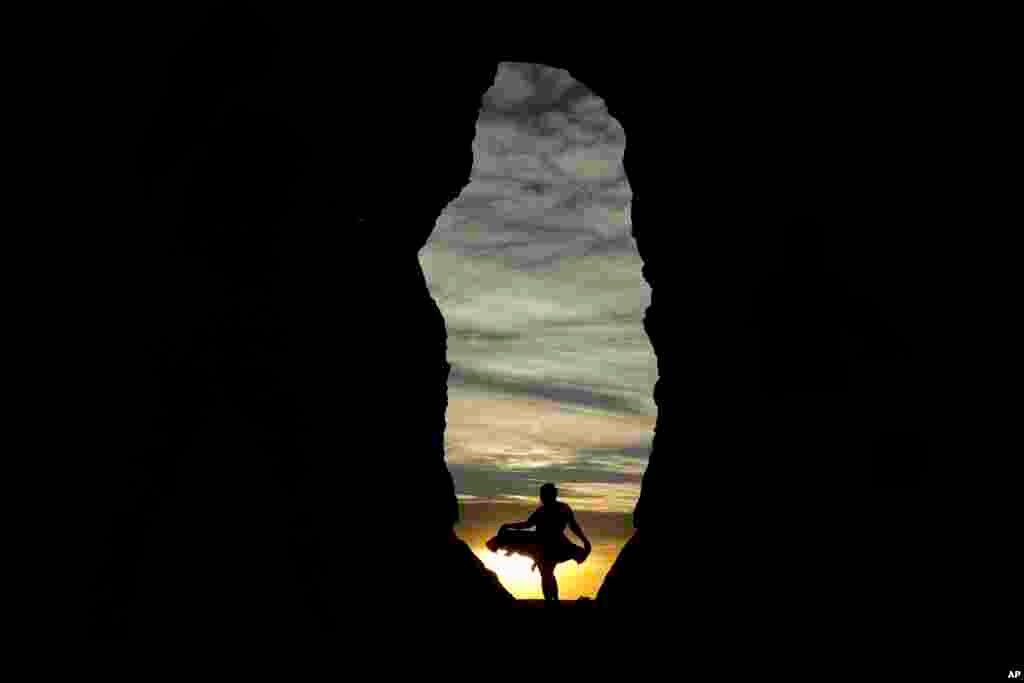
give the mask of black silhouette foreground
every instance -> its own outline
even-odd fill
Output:
[[[574,560],[581,565],[590,554],[592,546],[568,505],[556,500],[558,491],[554,484],[546,483],[540,488],[541,507],[534,511],[526,521],[505,524],[500,527],[498,535],[487,541],[486,545],[493,553],[503,549],[507,555],[517,553],[534,559],[533,570],[540,569],[545,602],[558,605],[558,588],[554,570],[558,563]],[[578,546],[563,534],[567,525],[583,542],[585,547]],[[529,527],[535,527],[535,531],[528,531]]]
[[[24,297],[27,383],[18,400],[48,428],[39,498],[22,511],[37,543],[54,552],[32,613],[73,636],[146,634],[278,642],[299,632],[340,634],[344,655],[376,654],[380,635],[407,645],[437,639],[440,665],[455,666],[451,645],[477,634],[492,644],[506,619],[486,619],[514,602],[452,534],[465,528],[445,454],[446,326],[415,258],[445,207],[470,178],[475,125],[501,59],[563,68],[603,100],[623,131],[634,237],[652,295],[642,321],[658,360],[657,423],[629,536],[593,600],[609,619],[589,618],[606,663],[656,668],[654,653],[667,642],[679,670],[719,672],[726,652],[776,654],[799,679],[860,661],[872,673],[912,635],[973,633],[987,645],[1019,632],[1022,594],[1018,460],[1000,434],[1017,383],[996,353],[1015,336],[996,331],[1013,308],[1013,255],[983,228],[1012,221],[1009,88],[1012,44],[961,22],[942,31],[940,12],[901,24],[864,13],[865,25],[814,19],[815,29],[779,33],[746,13],[680,38],[680,26],[657,11],[616,12],[616,36],[644,36],[638,49],[594,49],[594,37],[608,34],[609,16],[553,6],[537,42],[522,39],[538,25],[530,14],[496,23],[454,5],[399,24],[388,6],[357,21],[339,4],[294,13],[280,3],[137,4],[130,13],[95,13],[96,27],[52,34],[62,48],[32,61],[27,80],[39,94],[40,160],[56,171],[42,186],[53,229],[20,231],[41,249],[25,249]],[[861,641],[867,625],[877,641],[902,644],[839,659],[835,646]],[[549,125],[528,100],[516,127]],[[380,40],[368,54],[365,41],[338,39],[346,25]],[[789,240],[787,230],[814,225],[820,240]],[[949,662],[914,660],[914,675]],[[561,94],[567,110],[583,91]],[[769,12],[789,23],[802,13]]]

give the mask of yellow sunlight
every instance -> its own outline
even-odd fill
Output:
[[[504,550],[494,553],[485,547],[473,547],[474,552],[488,568],[496,573],[503,586],[518,599],[542,599],[543,595],[539,571],[531,571],[533,560],[516,554],[506,556]],[[564,600],[575,600],[582,596],[594,598],[611,564],[612,557],[596,548],[581,566],[572,561],[562,563],[557,566],[555,573],[559,588],[559,599]]]

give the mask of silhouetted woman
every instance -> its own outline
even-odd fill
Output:
[[[540,568],[543,593],[546,601],[558,603],[558,589],[554,571],[557,564],[571,559],[581,564],[591,552],[591,544],[576,520],[572,510],[567,504],[556,501],[558,491],[554,484],[546,483],[540,489],[541,506],[525,521],[501,525],[497,536],[489,540],[486,545],[493,552],[504,549],[507,554],[516,553],[534,558],[534,568]],[[580,548],[563,534],[567,525],[583,542],[585,547]],[[536,531],[522,531],[531,527],[536,527]]]

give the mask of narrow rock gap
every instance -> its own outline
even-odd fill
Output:
[[[560,487],[559,499],[570,504],[595,547],[588,562],[559,564],[560,598],[595,597],[606,572],[633,531],[633,514],[651,447],[657,411],[653,396],[658,366],[643,324],[651,298],[630,224],[631,191],[623,165],[626,135],[601,98],[566,71],[547,65],[500,62],[492,86],[484,93],[473,143],[474,162],[470,181],[443,211],[419,257],[430,292],[445,320],[449,371],[445,440],[446,460],[459,496],[460,518],[456,531],[517,598],[539,598],[541,584],[528,559],[490,554],[482,544],[503,523],[525,519],[538,504],[538,486],[550,480]]]

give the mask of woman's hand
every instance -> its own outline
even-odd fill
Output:
[[[577,564],[581,564],[585,562],[588,558],[592,549],[588,546],[584,547],[582,556],[577,559]]]

